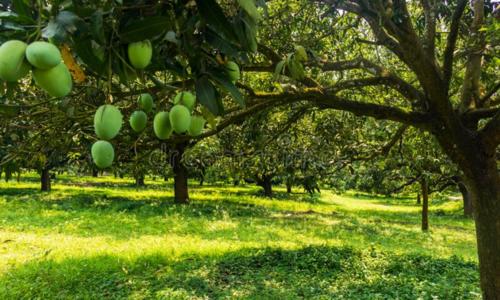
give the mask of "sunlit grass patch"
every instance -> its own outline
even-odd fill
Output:
[[[351,300],[370,291],[395,298],[392,289],[401,284],[411,295],[443,295],[446,288],[465,299],[475,299],[479,289],[476,266],[477,259],[473,221],[460,215],[456,202],[437,201],[431,204],[431,231],[420,231],[420,207],[411,199],[397,199],[358,197],[351,193],[340,197],[326,189],[312,201],[303,201],[309,195],[297,192],[289,196],[279,187],[277,200],[261,197],[259,188],[252,186],[237,187],[220,185],[194,186],[190,192],[192,203],[188,205],[174,205],[172,183],[146,180],[147,187],[137,189],[131,179],[59,176],[50,194],[40,193],[36,175],[30,175],[22,182],[0,183],[0,299],[44,298],[103,298],[224,299],[234,297],[249,299],[330,299],[342,297]],[[433,274],[432,267],[448,266],[455,271]],[[428,262],[429,270],[420,272],[415,260]],[[342,258],[351,266],[339,273],[335,264],[343,265]]]

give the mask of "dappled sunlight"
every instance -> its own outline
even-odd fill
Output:
[[[445,258],[455,255],[468,259],[477,260],[473,222],[455,215],[453,205],[438,204],[444,214],[431,216],[431,231],[423,233],[420,229],[420,208],[399,200],[381,199],[358,199],[352,195],[340,196],[324,189],[315,202],[302,201],[304,194],[280,195],[280,199],[267,199],[258,194],[259,189],[251,186],[238,187],[210,186],[191,189],[191,205],[175,205],[172,200],[173,195],[171,183],[162,183],[139,188],[119,186],[127,181],[103,177],[97,179],[85,178],[89,186],[64,185],[72,180],[61,180],[50,194],[39,193],[35,183],[0,183],[0,278],[14,276],[33,276],[34,268],[56,268],[56,277],[69,272],[82,273],[87,266],[85,262],[106,263],[102,271],[125,275],[141,271],[135,263],[145,258],[156,262],[161,266],[153,267],[154,282],[176,271],[173,266],[241,252],[248,248],[263,249],[269,248],[293,250],[311,246],[345,247],[351,246],[361,249],[375,248],[402,254],[427,254]],[[241,295],[251,295],[259,289],[287,290],[283,282],[268,279],[255,286],[237,285],[231,289]],[[214,270],[199,266],[185,274],[186,279],[209,286]],[[156,295],[175,295],[180,289],[166,290],[161,288]],[[121,290],[136,283],[119,282],[114,288]],[[97,181],[103,185],[91,185]]]

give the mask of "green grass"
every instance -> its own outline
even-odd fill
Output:
[[[0,299],[291,299],[480,299],[474,227],[473,220],[462,217],[459,201],[433,201],[430,212],[431,231],[420,231],[420,208],[413,199],[400,198],[394,199],[372,197],[350,193],[339,197],[327,190],[312,199],[299,191],[289,196],[279,187],[276,199],[264,199],[256,187],[207,186],[200,188],[193,183],[190,193],[192,201],[191,205],[174,205],[172,186],[168,183],[147,181],[148,187],[137,190],[131,180],[104,177],[96,179],[60,176],[49,195],[40,193],[36,175],[29,175],[20,183],[0,183]]]

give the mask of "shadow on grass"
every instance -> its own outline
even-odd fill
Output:
[[[477,264],[456,258],[441,259],[420,255],[400,255],[368,249],[364,251],[326,246],[310,246],[288,251],[280,248],[248,248],[218,255],[204,256],[194,253],[175,258],[169,253],[151,253],[129,259],[112,255],[54,260],[49,256],[44,260],[27,262],[0,277],[0,299],[122,299],[126,298],[143,299],[226,299],[234,297],[241,299],[376,299],[426,299],[431,295],[437,299],[479,299],[479,284]]]
[[[64,193],[55,193],[45,199],[45,195],[38,192],[8,188],[11,195],[7,209],[11,211],[6,216],[6,223],[12,231],[25,231],[31,228],[43,228],[46,232],[85,237],[98,235],[110,237],[117,240],[129,240],[145,235],[164,236],[168,234],[192,235],[204,240],[210,241],[232,237],[237,231],[241,242],[266,242],[270,240],[285,240],[301,243],[305,233],[309,236],[322,239],[336,239],[354,234],[359,238],[368,239],[376,238],[376,242],[391,244],[390,239],[420,241],[428,239],[419,231],[420,213],[379,211],[353,212],[342,211],[338,214],[324,213],[298,214],[290,211],[275,209],[238,200],[238,196],[223,194],[220,200],[209,200],[194,201],[189,205],[175,205],[172,199],[151,196],[151,200],[140,200],[119,196],[107,196],[105,190],[97,189],[83,195],[82,189],[65,188]],[[213,226],[216,221],[223,221],[223,227]],[[403,251],[407,245],[403,242],[401,246]],[[250,219],[253,225],[247,226]],[[332,206],[332,211],[336,210],[336,206]]]

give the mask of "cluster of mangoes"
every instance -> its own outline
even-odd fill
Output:
[[[73,86],[71,75],[65,64],[62,61],[62,57],[58,48],[54,45],[50,43],[42,41],[35,42],[28,45],[20,40],[10,40],[0,46],[0,78],[9,82],[15,82],[27,76],[30,70],[33,70],[33,76],[35,83],[51,96],[58,98],[63,98],[69,94]]]
[[[187,131],[189,135],[195,137],[199,135],[203,132],[206,122],[202,116],[191,115],[196,105],[196,98],[191,92],[180,92],[174,99],[174,105],[169,112],[161,112],[156,115],[154,119],[153,129],[157,137],[162,140],[168,139],[174,131],[179,134],[185,133]],[[94,161],[97,166],[101,168],[107,168],[113,163],[114,157],[114,148],[108,141],[114,138],[118,134],[121,129],[123,117],[119,109],[112,105],[104,105],[99,108],[94,116],[94,126],[96,135],[101,139],[93,144],[91,152]],[[154,102],[151,94],[143,93],[138,98],[138,104],[141,109],[133,112],[130,117],[130,126],[134,131],[139,132],[145,129],[147,122],[147,115],[152,111]]]
[[[114,162],[114,148],[108,141],[112,139],[118,134],[121,129],[123,117],[119,109],[112,105],[104,105],[98,109],[94,117],[95,134],[101,139],[93,144],[91,151],[93,159],[96,165],[101,168],[107,168]],[[137,69],[143,69],[149,65],[152,57],[152,46],[150,40],[139,42],[128,44],[128,57],[131,65]],[[142,94],[139,98],[139,105],[142,110],[134,112],[130,118],[130,124],[133,130],[138,131],[142,131],[146,125],[147,121],[147,113],[151,112],[153,105],[153,98],[148,94]]]
[[[154,121],[154,131],[158,138],[162,140],[168,139],[174,131],[179,134],[181,134],[187,131],[191,136],[196,137],[202,133],[206,122],[202,116],[191,115],[196,105],[196,98],[191,92],[179,92],[174,99],[174,105],[170,111],[171,112],[161,112],[156,115]]]
[[[112,105],[104,105],[99,108],[94,116],[94,126],[96,135],[101,139],[92,145],[91,154],[96,165],[101,168],[107,168],[113,163],[114,157],[114,148],[108,141],[114,138],[118,134],[121,129],[123,117],[119,109]]]
[[[206,122],[202,116],[192,115],[196,106],[196,97],[190,92],[184,91],[177,94],[174,100],[174,105],[169,112],[166,111],[157,113],[154,119],[153,128],[156,135],[160,140],[168,139],[173,133],[182,134],[186,132],[193,137],[199,136],[203,132]],[[120,132],[123,117],[119,109],[112,105],[104,105],[99,108],[94,117],[94,123],[96,135],[101,139],[92,146],[92,156],[97,166],[101,168],[105,168],[110,166],[114,159],[114,150],[112,145],[108,141],[114,138]],[[149,64],[152,57],[152,45],[149,41],[133,43],[128,45],[128,56],[130,64],[137,69],[145,69]],[[144,93],[139,96],[138,100],[138,104],[141,110],[134,111],[131,115],[129,120],[131,128],[137,132],[143,131],[146,126],[148,118],[148,114],[153,110],[154,101],[150,94]],[[234,83],[240,78],[240,71],[237,64],[230,61],[225,64],[226,72],[230,80]]]

